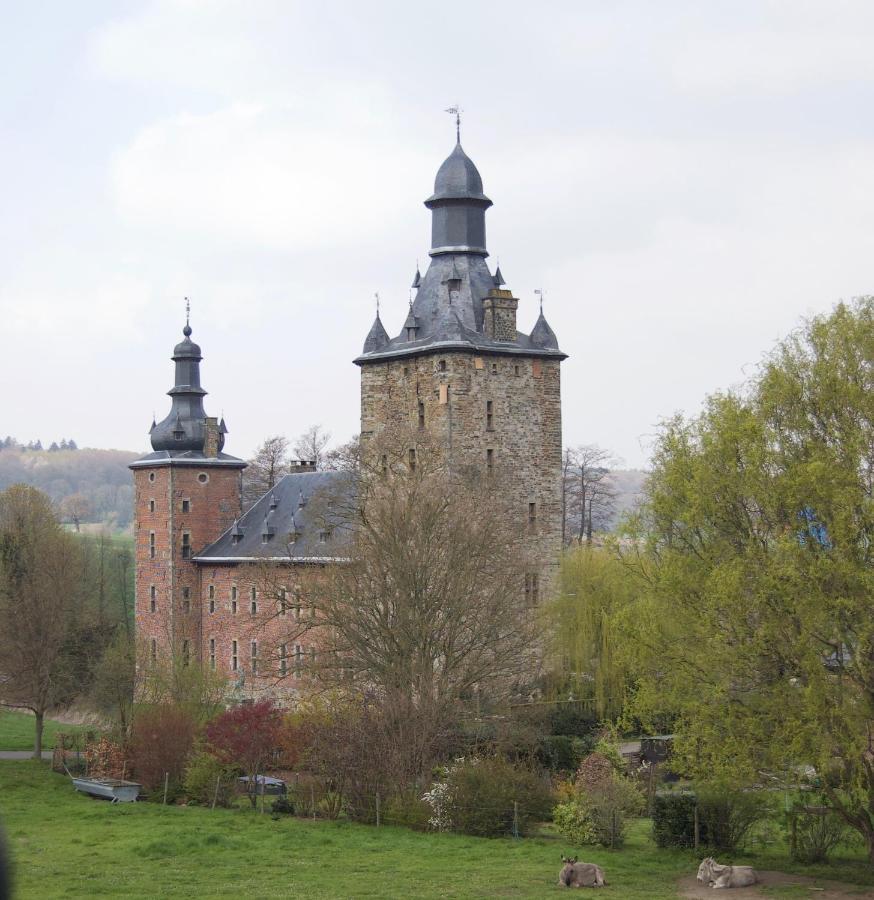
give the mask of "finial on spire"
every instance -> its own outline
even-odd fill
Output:
[[[544,297],[545,293],[543,289],[534,289],[534,293],[539,296],[540,309],[541,313],[543,309],[543,305]]]
[[[186,321],[185,325],[183,329],[183,333],[187,338],[192,332],[190,325],[190,300],[186,295],[185,299],[186,317]]]
[[[456,123],[457,143],[460,144],[460,113],[464,110],[457,104],[446,109],[445,112],[455,115],[456,119]]]
[[[380,299],[379,292],[375,292],[374,294],[376,306],[376,314],[379,318],[380,310]]]

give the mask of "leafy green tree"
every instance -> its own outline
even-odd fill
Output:
[[[682,767],[701,780],[744,784],[772,778],[795,782],[810,771],[831,807],[864,838],[874,863],[874,506],[874,298],[864,298],[809,321],[776,348],[744,392],[713,396],[696,419],[676,418],[666,423],[657,444],[645,507],[632,526],[623,559],[645,588],[644,597],[624,619],[629,649],[639,673],[634,708],[641,717],[669,712],[677,716],[675,751]]]

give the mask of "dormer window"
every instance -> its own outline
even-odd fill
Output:
[[[330,530],[322,529],[319,533],[319,542],[325,544],[323,543],[327,543],[331,536]]]
[[[185,435],[184,431],[178,431],[178,430],[173,432],[174,438],[175,440],[179,441],[183,440],[183,439]]]
[[[231,543],[234,545],[239,544],[242,539],[243,535],[239,533],[231,534]]]

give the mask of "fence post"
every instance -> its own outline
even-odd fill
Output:
[[[169,772],[165,772],[165,778],[163,798],[163,805],[166,805],[167,801],[168,787]]]
[[[216,784],[214,792],[214,795],[211,808],[214,810],[216,806],[220,783],[220,774],[216,780]]]
[[[375,798],[376,804],[375,810],[376,812],[376,827],[380,827],[381,822],[380,815],[380,796],[378,791]]]
[[[316,818],[316,810],[314,796],[314,786],[311,782],[311,801],[312,817],[314,821]]]
[[[698,804],[696,799],[693,813],[694,841],[694,847],[697,851],[699,847],[700,840],[699,813]]]
[[[513,809],[513,837],[517,839],[519,838],[518,821],[518,802],[514,800]]]
[[[611,849],[615,849],[616,827],[616,813],[615,808],[611,814]]]

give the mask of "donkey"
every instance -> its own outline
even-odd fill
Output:
[[[562,856],[563,867],[559,875],[559,885],[566,887],[602,887],[606,885],[604,873],[599,865],[578,862],[576,857],[570,858]]]
[[[712,858],[705,858],[699,866],[697,877],[698,882],[709,884],[712,888],[732,888],[749,886],[758,883],[759,879],[754,869],[749,866],[732,866],[720,865]]]

